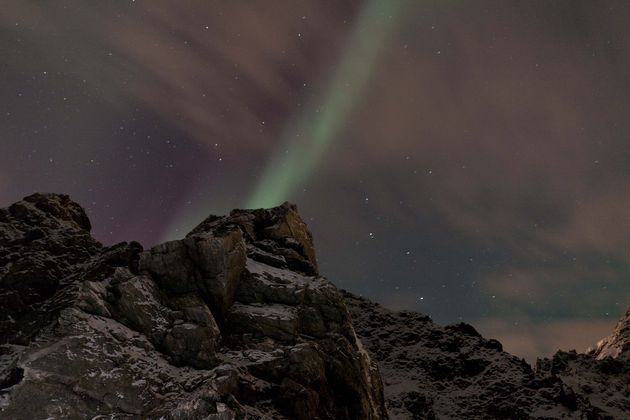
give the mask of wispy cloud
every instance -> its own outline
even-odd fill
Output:
[[[579,352],[583,352],[592,347],[606,334],[613,331],[616,320],[607,319],[573,320],[552,321],[544,323],[532,323],[526,320],[519,322],[509,322],[499,318],[490,318],[481,320],[476,323],[477,328],[485,337],[498,339],[503,344],[504,350],[525,359],[530,363],[534,363],[537,357],[551,357],[557,350],[575,350]]]
[[[328,64],[343,46],[339,41],[350,27],[354,7],[348,4],[330,8],[311,2],[277,1],[272,8],[261,3],[217,2],[190,2],[174,4],[170,2],[131,2],[123,8],[104,3],[87,5],[77,1],[49,4],[27,1],[9,2],[0,22],[6,31],[27,29],[26,36],[34,37],[41,50],[40,64],[63,65],[58,55],[64,44],[73,46],[67,52],[77,77],[102,88],[100,95],[120,104],[134,102],[152,110],[201,142],[212,144],[238,142],[238,151],[257,155],[269,147],[288,115],[300,111],[301,90],[308,92],[325,79]]]
[[[550,316],[600,319],[606,308],[627,305],[628,242],[630,237],[630,151],[628,144],[630,96],[627,3],[615,3],[613,11],[592,2],[515,2],[491,1],[471,2],[415,1],[376,64],[362,100],[344,118],[338,142],[331,146],[314,176],[301,184],[292,196],[315,230],[323,266],[337,284],[372,290],[372,297],[399,306],[418,309],[448,321],[463,315],[466,320],[502,313],[517,319],[524,313],[533,325]],[[210,211],[227,211],[245,201],[273,154],[282,154],[281,134],[330,81],[363,2],[277,0],[270,3],[225,1],[45,2],[9,0],[0,14],[1,45],[8,55],[2,87],[6,111],[15,111],[1,129],[2,167],[11,197],[45,187],[77,193],[94,210],[95,224],[107,240],[140,239],[149,244],[181,234]]]

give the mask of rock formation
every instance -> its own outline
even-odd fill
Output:
[[[483,339],[470,324],[438,326],[425,316],[411,312],[393,312],[366,300],[341,291],[319,275],[311,233],[291,203],[272,209],[236,210],[226,217],[210,216],[183,239],[167,242],[146,250],[136,241],[105,247],[90,236],[90,222],[82,208],[64,195],[34,194],[0,212],[0,419],[117,418],[196,419],[317,419],[546,418],[630,418],[630,356],[629,339],[630,312],[619,324],[614,333],[588,354],[559,352],[551,359],[539,360],[535,369],[520,359],[503,351],[499,341]]]
[[[209,217],[182,240],[167,242],[144,252],[138,242],[104,247],[90,236],[90,223],[81,207],[64,195],[34,194],[0,212],[0,378],[0,417],[11,419],[78,418],[146,418],[185,419],[286,418],[386,419],[380,375],[355,335],[341,292],[319,275],[311,235],[293,205],[286,204],[270,210],[234,211],[227,217]]]

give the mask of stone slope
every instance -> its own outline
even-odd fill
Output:
[[[366,348],[379,365],[385,388],[386,403],[391,419],[562,419],[630,419],[630,366],[627,346],[622,345],[623,351],[615,352],[615,358],[607,357],[600,360],[601,351],[588,354],[558,352],[552,360],[539,360],[535,370],[523,360],[504,352],[499,341],[484,339],[472,326],[465,324],[442,326],[433,323],[430,318],[414,312],[395,312],[360,297],[345,292],[346,302],[352,317],[355,330]],[[627,343],[621,337],[627,337],[627,323],[621,321],[614,334],[604,343]]]
[[[150,418],[183,419],[281,418],[302,419],[387,419],[379,373],[355,335],[342,295],[330,282],[319,276],[311,235],[294,206],[287,203],[271,210],[235,211],[225,217],[210,216],[184,239],[165,243],[146,251],[136,242],[104,247],[89,235],[90,224],[83,210],[65,195],[34,194],[0,212],[0,301],[4,309],[0,315],[0,417],[14,419],[57,418]]]

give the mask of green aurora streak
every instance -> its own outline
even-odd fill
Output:
[[[276,151],[275,156],[268,164],[246,206],[248,208],[272,207],[279,204],[289,198],[293,192],[307,180],[342,129],[346,118],[362,95],[373,73],[380,55],[397,23],[408,0],[368,0],[357,19],[344,54],[329,87],[318,101],[309,105],[305,111],[285,129],[280,146]]]

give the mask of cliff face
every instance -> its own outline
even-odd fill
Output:
[[[210,216],[183,239],[160,244],[146,251],[136,242],[104,247],[90,236],[90,223],[83,209],[64,195],[34,194],[0,212],[0,418],[23,419],[94,418],[251,419],[419,419],[447,418],[478,419],[621,419],[630,418],[630,313],[590,353],[559,352],[551,359],[540,359],[535,368],[503,351],[499,341],[483,339],[470,324],[440,326],[418,313],[389,311],[379,305],[341,291],[319,275],[311,234],[294,207],[288,203],[273,209],[236,210],[226,217]]]
[[[64,195],[36,194],[0,211],[0,392],[0,417],[11,419],[121,417],[149,417],[175,419],[287,418],[386,419],[380,375],[355,335],[342,295],[331,283],[319,276],[311,234],[291,204],[268,210],[235,211],[226,217],[209,217],[182,240],[167,242],[144,252],[137,242],[104,247],[89,235],[90,224],[83,210]]]

